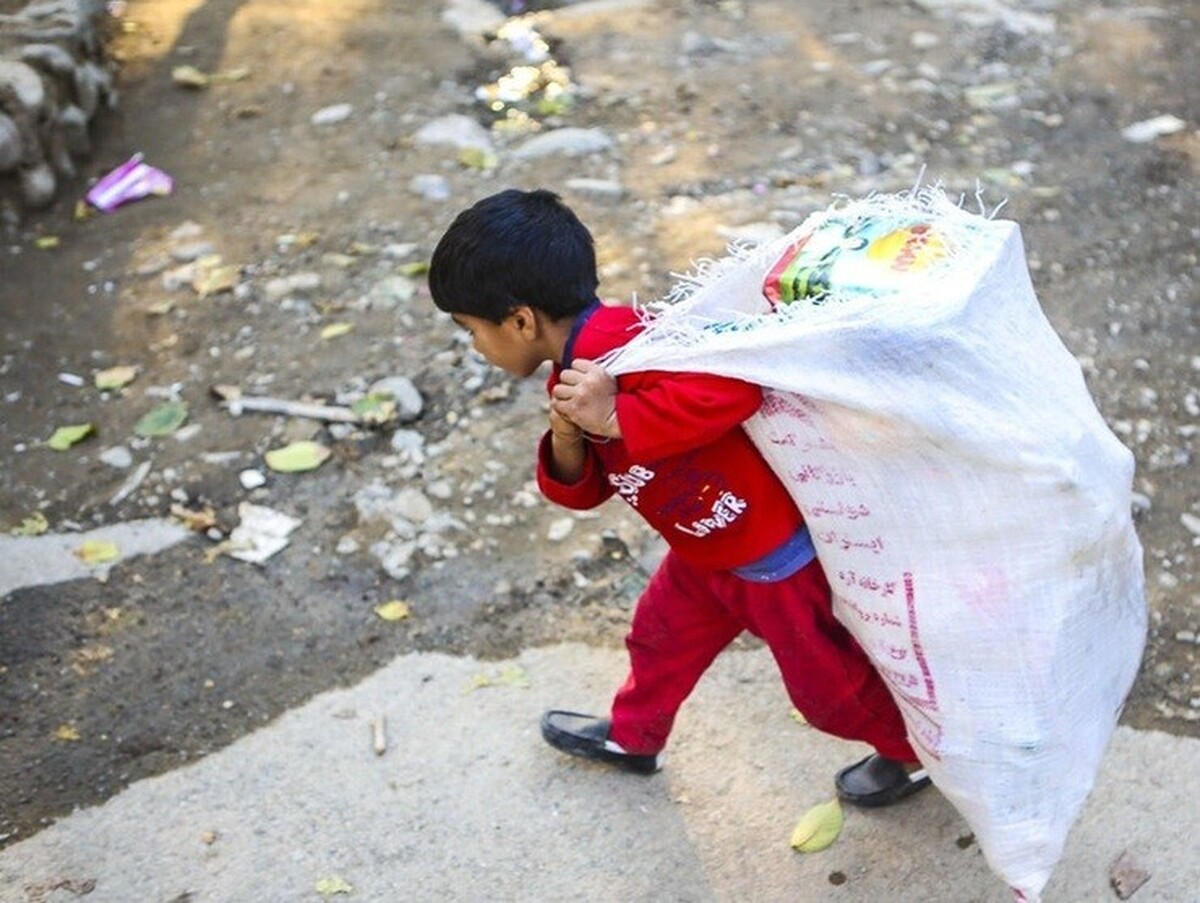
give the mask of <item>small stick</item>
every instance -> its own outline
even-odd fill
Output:
[[[381,715],[375,719],[371,723],[373,742],[373,748],[375,755],[380,756],[386,752],[387,745],[385,717]]]
[[[145,480],[150,472],[152,465],[152,461],[143,461],[109,500],[108,504],[114,506],[119,504],[135,491]]]
[[[212,387],[212,392],[224,402],[224,406],[235,416],[247,411],[266,413],[272,413],[317,420],[356,423],[361,422],[362,417],[349,408],[297,401],[266,396],[244,396],[236,386],[217,385]]]

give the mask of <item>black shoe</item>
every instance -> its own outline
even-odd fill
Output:
[[[863,808],[873,808],[891,805],[929,786],[931,782],[927,772],[922,768],[909,774],[903,763],[874,754],[837,772],[835,782],[838,797],[846,803]]]
[[[606,763],[631,772],[646,775],[652,774],[661,768],[660,755],[644,755],[625,752],[619,745],[608,739],[611,722],[607,719],[579,713],[551,710],[543,714],[541,721],[541,733],[548,744],[565,753]]]

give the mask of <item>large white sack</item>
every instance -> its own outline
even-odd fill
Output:
[[[932,190],[865,199],[815,215],[785,238],[710,264],[682,287],[640,336],[603,363],[616,375],[645,369],[703,371],[737,377],[769,387],[763,407],[745,426],[804,512],[835,595],[835,613],[859,640],[887,681],[905,717],[911,741],[940,789],[966,818],[991,866],[1022,900],[1038,900],[1088,793],[1141,659],[1146,627],[1141,549],[1131,521],[1132,456],[1109,431],[1091,400],[1078,365],[1042,313],[1029,278],[1017,225],[966,213]],[[833,283],[831,295],[774,306],[764,298],[763,285],[777,260],[807,236],[808,281]]]

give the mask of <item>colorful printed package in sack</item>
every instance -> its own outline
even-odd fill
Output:
[[[1146,630],[1142,553],[1131,519],[1132,456],[1106,427],[1090,396],[1077,363],[1047,321],[1034,294],[1017,224],[967,213],[933,189],[857,201],[813,215],[789,236],[705,265],[657,311],[644,333],[602,363],[615,375],[644,369],[712,372],[764,385],[765,404],[744,426],[801,507],[833,589],[835,612],[873,659],[905,716],[910,738],[938,788],[967,820],[992,868],[1025,902],[1039,899],[1091,788],[1140,662]]]

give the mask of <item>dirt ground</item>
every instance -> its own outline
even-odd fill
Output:
[[[0,527],[15,528],[38,510],[55,532],[168,514],[173,503],[214,513],[209,535],[114,568],[105,583],[89,580],[22,588],[0,602],[0,845],[31,835],[51,819],[223,746],[318,691],[355,681],[406,650],[433,649],[497,658],[551,640],[617,644],[657,546],[617,503],[592,516],[570,518],[535,498],[531,451],[545,423],[540,381],[517,383],[483,365],[428,300],[419,269],[456,210],[504,186],[558,189],[595,232],[607,296],[658,298],[692,262],[767,227],[788,228],[839,196],[906,189],[922,178],[973,199],[978,190],[1022,226],[1037,290],[1049,317],[1080,361],[1101,412],[1137,456],[1136,503],[1153,625],[1143,671],[1123,718],[1132,726],[1200,736],[1196,565],[1200,506],[1195,460],[1200,398],[1197,292],[1200,79],[1193,61],[1199,9],[1187,0],[1143,6],[1074,0],[1015,3],[740,0],[595,0],[537,14],[532,22],[569,73],[574,99],[493,134],[493,160],[416,139],[422,126],[456,113],[490,125],[496,114],[474,94],[523,61],[516,46],[443,21],[443,4],[376,0],[129,0],[113,23],[112,52],[120,67],[120,107],[102,119],[74,190],[6,235],[0,248],[0,488]],[[221,383],[281,398],[341,402],[395,375],[410,378],[424,400],[420,416],[400,429],[424,449],[407,453],[395,430],[345,431],[314,420],[227,411],[209,391]],[[441,545],[421,547],[405,572],[388,573],[368,550],[382,537],[352,500],[370,485],[421,488],[450,526]],[[79,220],[74,205],[91,181],[137,152],[175,178],[175,192]],[[261,567],[212,553],[248,498],[303,520],[287,548]],[[519,156],[533,125],[597,130],[612,145],[585,155]],[[273,474],[261,466],[265,450],[312,437],[332,447],[334,457],[312,473]],[[172,284],[198,244],[235,269],[231,283],[208,293]],[[188,405],[188,428],[172,437],[136,438],[133,425],[150,408],[173,396]],[[90,421],[98,433],[63,453],[44,446],[54,427]],[[1147,141],[1130,140],[1121,129],[1169,113],[1187,126]],[[93,372],[123,363],[140,368],[126,390],[102,393],[92,386]],[[203,88],[181,87],[171,73],[180,65],[224,75]],[[387,623],[373,609],[394,598],[409,603],[411,618]],[[151,462],[145,480],[114,505],[113,497],[140,463]],[[117,445],[129,450],[132,467],[114,467],[99,456]],[[250,491],[238,479],[245,468],[262,470],[267,483]]]

